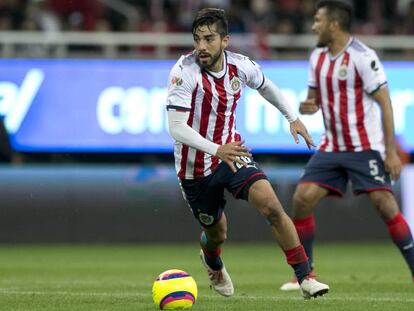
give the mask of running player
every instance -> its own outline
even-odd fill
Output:
[[[291,219],[286,214],[265,174],[253,159],[236,129],[235,122],[235,110],[239,99],[245,86],[256,89],[263,97],[280,110],[290,123],[290,130],[297,144],[299,134],[304,138],[309,147],[314,144],[293,108],[288,105],[277,87],[269,80],[265,78],[258,64],[252,61],[248,57],[225,50],[229,42],[227,19],[223,10],[217,9],[203,9],[197,13],[192,28],[195,50],[191,53],[181,57],[170,72],[167,102],[168,118],[170,134],[176,140],[174,153],[176,169],[184,196],[196,218],[202,227],[200,238],[200,257],[208,273],[213,288],[222,296],[232,296],[234,292],[233,284],[221,258],[221,246],[227,237],[227,224],[225,212],[224,190],[231,192],[235,198],[246,200],[267,219],[278,243],[285,253],[288,262],[292,267],[299,282],[304,298],[320,296],[328,292],[330,286],[318,282],[309,276],[310,270],[309,262]]]
[[[414,245],[412,235],[406,221],[400,212],[391,188],[391,179],[398,180],[401,170],[401,163],[397,153],[394,134],[393,111],[387,87],[387,82],[383,67],[375,52],[350,34],[353,7],[344,1],[319,1],[316,6],[316,12],[312,29],[318,36],[317,47],[311,55],[310,60],[308,98],[299,105],[301,114],[312,114],[321,109],[323,116],[325,131],[317,152],[312,156],[296,189],[293,199],[293,220],[301,241],[313,267],[313,256],[312,251],[315,232],[314,208],[323,198],[329,195],[342,196],[350,179],[355,194],[367,193],[376,210],[385,223],[392,239],[401,252],[414,276]],[[281,290],[293,290],[301,288],[295,278],[291,281],[282,285]]]

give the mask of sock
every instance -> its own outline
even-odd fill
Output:
[[[308,217],[303,219],[293,219],[293,222],[295,226],[300,240],[305,250],[306,254],[309,258],[309,262],[312,269],[313,267],[313,245],[315,233],[315,219],[313,214]]]
[[[287,259],[287,263],[292,266],[293,270],[294,268],[295,275],[299,283],[299,284],[310,274],[311,270],[309,262],[309,260],[302,245],[301,245],[289,250],[284,250]]]
[[[218,245],[218,247],[211,246],[210,247],[208,242],[207,237],[204,231],[202,231],[200,235],[200,244],[203,252],[205,256],[205,260],[208,266],[212,269],[216,271],[223,269],[223,265],[222,261],[220,257],[221,253],[221,249]]]
[[[407,263],[411,271],[412,276],[414,277],[414,243],[412,235],[409,227],[405,219],[401,213],[399,213],[392,219],[385,222],[388,228],[389,233],[394,243],[399,249]]]

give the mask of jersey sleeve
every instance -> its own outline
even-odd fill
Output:
[[[360,59],[358,71],[361,76],[362,82],[363,80],[364,91],[371,94],[378,90],[382,86],[387,83],[386,75],[383,66],[374,50],[370,50],[365,52]]]
[[[316,51],[313,51],[310,57],[308,68],[308,87],[316,89],[317,87],[316,74],[315,69],[316,65]]]
[[[251,60],[247,57],[245,57],[243,61],[243,70],[245,74],[246,78],[246,85],[254,89],[259,89],[263,84],[265,79],[261,67],[255,62]]]
[[[191,110],[192,93],[195,87],[195,74],[191,75],[190,67],[186,66],[184,67],[181,63],[181,58],[172,69],[169,75],[168,85],[167,102],[166,110],[180,110],[187,111]]]

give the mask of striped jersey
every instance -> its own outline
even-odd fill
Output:
[[[383,154],[385,149],[383,139],[382,123],[380,119],[380,110],[371,95],[386,83],[386,76],[382,65],[376,53],[358,40],[351,38],[344,50],[335,57],[331,56],[327,48],[318,48],[314,50],[310,58],[308,86],[317,89],[317,101],[322,110],[325,129],[321,142],[318,147],[319,151],[336,152],[340,151],[355,152],[369,150],[376,150]]]
[[[220,145],[242,140],[236,129],[236,121],[235,110],[239,99],[246,85],[255,89],[260,88],[264,82],[264,77],[260,66],[245,56],[224,50],[224,59],[223,70],[218,73],[210,72],[201,68],[197,63],[195,53],[182,56],[171,70],[168,84],[167,109],[181,110],[190,112],[187,124],[204,138]],[[221,160],[217,157],[195,149],[176,141],[174,147],[175,165],[178,177],[182,179],[195,179],[207,176],[216,169]]]

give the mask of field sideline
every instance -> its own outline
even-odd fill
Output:
[[[156,310],[152,303],[151,290],[153,280],[162,271],[172,268],[184,269],[195,278],[199,287],[199,298],[193,310],[362,310],[414,310],[414,284],[411,283],[408,270],[400,255],[391,243],[351,244],[347,243],[327,244],[319,244],[315,251],[317,272],[320,280],[329,283],[331,290],[328,296],[305,302],[297,292],[280,292],[278,288],[282,282],[290,278],[291,273],[280,250],[274,244],[241,244],[229,242],[224,248],[223,257],[234,282],[236,292],[234,297],[227,299],[217,295],[209,289],[207,277],[199,261],[197,244],[152,245],[148,244],[113,245],[34,245],[0,246],[0,310],[43,310],[71,310],[84,311],[105,310]]]

